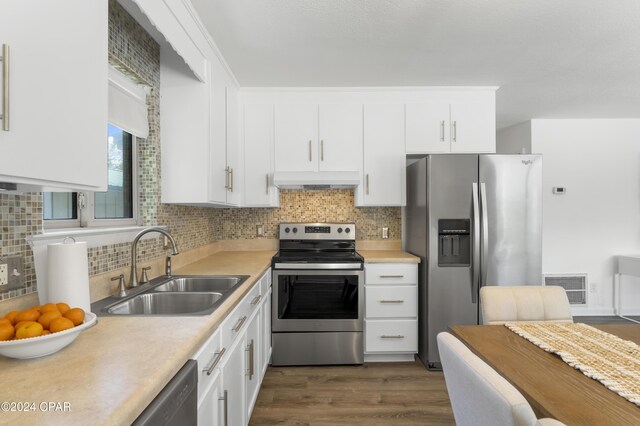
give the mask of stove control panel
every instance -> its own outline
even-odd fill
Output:
[[[355,240],[355,224],[351,223],[283,223],[279,225],[279,238],[282,240],[345,240]]]

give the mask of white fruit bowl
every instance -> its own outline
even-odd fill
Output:
[[[67,330],[42,336],[8,341],[0,341],[0,355],[7,357],[21,359],[28,359],[46,356],[54,353],[62,349],[72,343],[79,335],[84,330],[94,325],[97,321],[96,315],[90,312],[86,312],[84,322],[76,327]]]

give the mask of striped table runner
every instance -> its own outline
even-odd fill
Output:
[[[640,346],[630,341],[625,340],[582,323],[561,324],[557,323],[508,323],[504,326],[546,351],[559,355],[563,361],[587,376],[600,382],[608,388],[636,405],[640,406]]]

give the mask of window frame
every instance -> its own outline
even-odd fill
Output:
[[[44,211],[43,214],[43,230],[69,229],[76,228],[83,229],[134,226],[140,225],[139,209],[139,175],[138,152],[138,137],[128,132],[132,138],[131,144],[132,180],[132,218],[112,219],[95,219],[95,191],[87,191],[77,192],[77,202],[75,206],[77,219],[44,219]],[[84,199],[85,208],[79,207],[82,202],[82,197]]]

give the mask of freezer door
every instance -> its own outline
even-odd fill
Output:
[[[479,155],[479,180],[482,217],[481,285],[542,285],[542,155]]]
[[[478,155],[457,155],[430,155],[427,160],[427,220],[429,229],[428,252],[426,259],[426,280],[420,284],[426,286],[426,293],[420,301],[422,310],[426,305],[426,335],[420,335],[419,344],[419,356],[423,361],[428,361],[429,366],[439,368],[440,362],[436,338],[438,333],[446,330],[451,325],[478,324],[477,287],[472,283],[473,233],[473,185],[478,179]],[[451,256],[460,258],[449,264],[445,259]],[[465,230],[469,231],[468,235],[463,235]],[[463,245],[470,246],[463,249]]]

